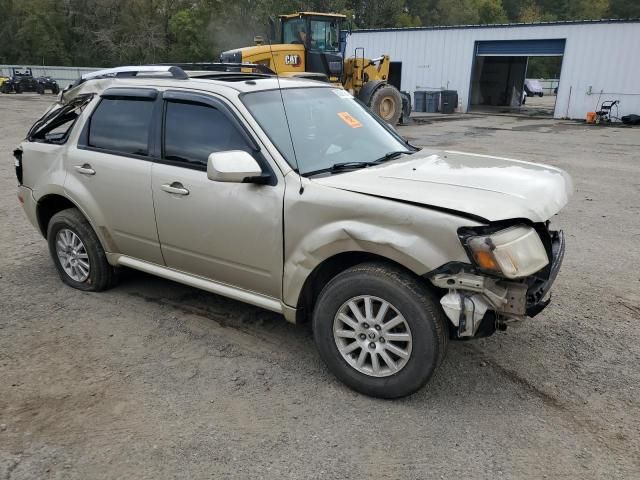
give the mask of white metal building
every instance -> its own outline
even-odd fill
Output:
[[[619,116],[633,113],[640,114],[640,20],[603,20],[550,23],[410,28],[412,29],[375,29],[354,31],[347,39],[346,56],[354,55],[356,47],[364,48],[366,57],[373,58],[383,54],[390,54],[392,62],[401,62],[401,89],[413,93],[418,90],[457,90],[459,98],[459,109],[464,112],[471,110],[480,101],[488,102],[492,99],[478,85],[487,85],[488,79],[479,78],[480,70],[495,61],[504,63],[506,57],[514,60],[509,67],[492,70],[494,84],[497,77],[518,73],[515,77],[524,79],[528,58],[534,56],[562,56],[561,72],[554,114],[555,118],[584,119],[587,111],[594,111],[603,100],[620,100]],[[520,73],[517,59],[524,59],[525,69]]]

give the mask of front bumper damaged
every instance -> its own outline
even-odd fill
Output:
[[[543,310],[550,302],[550,295],[546,298],[549,293],[551,288],[555,281],[558,274],[565,255],[565,237],[562,231],[550,232],[551,238],[551,246],[552,260],[548,272],[548,276],[542,278],[538,277],[534,283],[527,288],[526,312],[527,316],[534,317]]]
[[[565,239],[562,231],[548,232],[547,250],[551,261],[547,267],[533,275],[517,281],[510,281],[499,278],[461,269],[456,273],[451,273],[451,269],[445,273],[436,273],[429,278],[433,285],[448,292],[441,300],[443,309],[456,329],[456,337],[472,337],[477,334],[483,323],[492,322],[495,330],[495,326],[505,325],[511,321],[516,321],[539,314],[550,302],[550,290],[557,276],[565,254]],[[487,331],[485,324],[481,330]]]

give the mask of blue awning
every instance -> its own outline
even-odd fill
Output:
[[[564,54],[565,43],[565,39],[543,39],[541,40],[507,40],[485,41],[478,41],[476,47],[476,56],[560,56]]]

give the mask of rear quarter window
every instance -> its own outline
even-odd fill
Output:
[[[36,121],[30,129],[27,135],[27,140],[33,142],[60,144],[64,144],[67,140],[75,124],[77,119],[85,108],[93,98],[93,94],[84,94],[77,97],[67,104],[59,103],[54,104],[45,114]]]

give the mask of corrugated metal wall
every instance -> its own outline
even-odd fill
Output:
[[[356,31],[347,38],[346,56],[353,55],[355,47],[364,47],[366,56],[373,58],[382,54],[390,54],[392,61],[402,61],[402,89],[412,93],[416,90],[450,89],[458,91],[462,111],[467,111],[475,42],[489,40],[567,39],[554,117],[583,119],[588,111],[596,110],[599,100],[620,99],[620,116],[631,113],[640,114],[640,22],[548,24],[525,26],[479,27],[401,30]]]
[[[22,64],[23,65],[0,65],[0,76],[11,76],[12,68],[17,68],[22,69],[26,67],[31,67],[33,76],[37,77],[44,76],[49,76],[53,78],[57,81],[61,88],[65,88],[69,84],[75,81],[83,74],[98,70],[100,68],[84,68],[53,66],[34,66]]]

